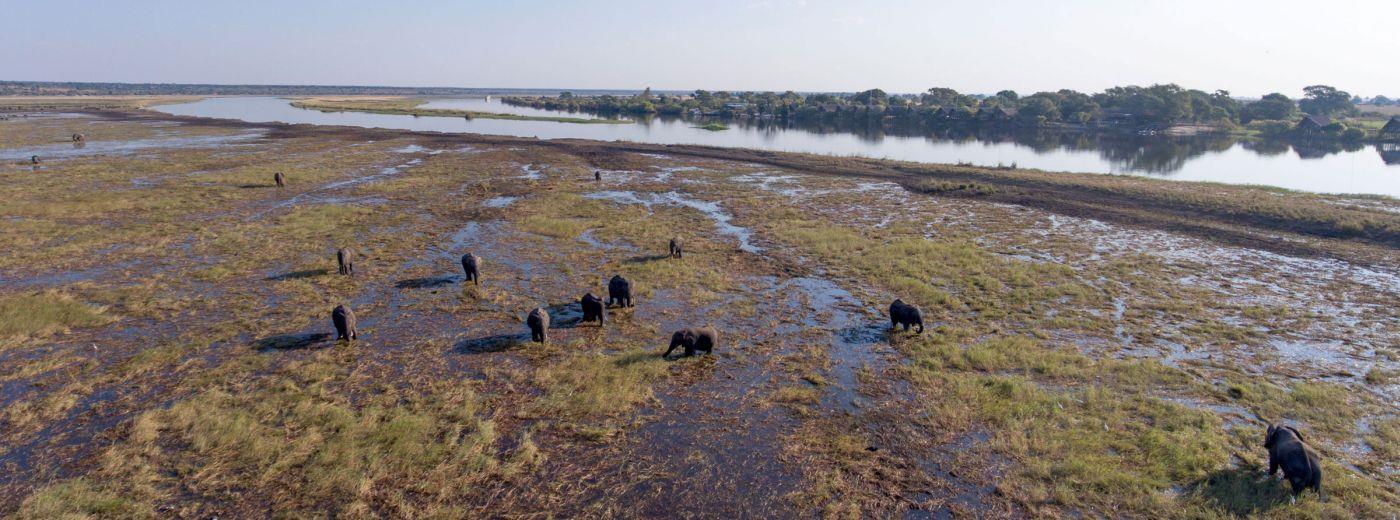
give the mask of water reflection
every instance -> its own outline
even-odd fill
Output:
[[[1039,130],[973,129],[901,130],[863,123],[821,123],[799,127],[768,119],[744,119],[728,122],[729,130],[711,131],[695,128],[703,122],[673,117],[641,117],[633,124],[578,124],[551,122],[404,116],[345,112],[328,113],[292,108],[285,99],[265,97],[211,98],[192,103],[155,107],[171,114],[238,119],[255,122],[280,122],[506,135],[547,139],[574,138],[668,144],[690,144],[882,158],[938,163],[967,162],[991,167],[1000,164],[1047,170],[1158,176],[1178,180],[1267,185],[1314,192],[1382,194],[1400,198],[1400,168],[1395,167],[1400,150],[1369,145],[1243,141],[1217,136],[1179,137],[1073,133]],[[501,112],[579,116],[587,115],[502,105],[497,101],[452,99],[432,102],[431,106]]]

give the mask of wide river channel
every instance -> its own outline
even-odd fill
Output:
[[[755,122],[731,122],[729,130],[713,131],[700,129],[693,120],[656,118],[623,124],[590,124],[474,118],[423,117],[349,112],[328,113],[291,107],[287,99],[272,97],[215,97],[189,103],[155,106],[154,110],[177,115],[235,119],[251,122],[275,122],[534,137],[545,139],[570,138],[667,144],[692,144],[904,160],[935,163],[968,162],[984,166],[1008,165],[1045,170],[1140,175],[1179,180],[1265,185],[1312,192],[1375,194],[1400,198],[1400,145],[1309,145],[1239,141],[1215,137],[1122,136],[1112,137],[1043,132],[1015,135],[898,136],[875,132],[823,131]],[[594,117],[588,115],[509,106],[490,98],[434,99],[423,106],[540,116]]]

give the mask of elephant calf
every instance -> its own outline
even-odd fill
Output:
[[[74,133],[71,138],[73,142],[80,142],[85,141],[85,135],[81,133]]]
[[[352,275],[354,271],[353,264],[354,256],[355,254],[353,248],[348,246],[339,249],[337,252],[338,273],[342,275]]]
[[[280,171],[274,173],[274,179],[276,186],[280,188],[285,186],[285,175]]]
[[[693,356],[697,350],[710,355],[718,342],[718,333],[713,327],[702,327],[700,328],[687,328],[679,330],[673,333],[670,345],[662,357],[668,357],[678,347],[683,347],[685,356]]]
[[[547,343],[547,332],[550,322],[550,317],[547,311],[542,308],[536,308],[529,313],[527,320],[527,325],[531,331],[531,338],[533,342],[543,343]]]
[[[465,278],[464,282],[469,281],[479,286],[479,267],[481,263],[480,258],[473,254],[468,253],[461,256],[461,264],[465,273]]]
[[[623,307],[629,307],[633,306],[630,281],[620,275],[616,275],[609,280],[608,289],[609,295],[607,305],[611,306],[615,302]]]
[[[918,307],[904,303],[901,299],[896,299],[890,306],[889,313],[892,324],[892,328],[896,328],[903,324],[903,329],[907,332],[912,325],[917,325],[919,335],[924,331],[924,327],[920,309]]]
[[[31,163],[36,165],[41,163],[39,156],[35,155],[31,155]]]
[[[1313,488],[1318,494],[1320,499],[1324,496],[1321,487],[1322,475],[1321,468],[1315,453],[1304,444],[1301,434],[1294,427],[1269,425],[1267,430],[1264,446],[1268,450],[1269,460],[1268,475],[1273,476],[1282,468],[1284,475],[1290,482],[1292,491],[1291,502],[1296,501],[1296,497],[1307,488]]]
[[[356,324],[356,317],[352,310],[346,305],[339,305],[333,309],[331,317],[337,334],[336,341],[342,340],[351,341],[357,339]]]
[[[601,174],[600,170],[595,170],[594,175],[595,181],[601,181]]]
[[[605,323],[605,311],[606,307],[602,299],[594,296],[589,292],[584,295],[580,300],[583,316],[581,321],[587,322],[596,320],[600,327]]]
[[[669,246],[669,255],[673,258],[683,258],[683,245],[681,239],[673,237],[670,241]]]

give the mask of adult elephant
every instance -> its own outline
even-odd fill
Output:
[[[620,275],[616,275],[609,280],[608,289],[609,295],[607,305],[611,306],[615,303],[623,307],[629,307],[633,306],[631,286],[630,281]]]
[[[353,265],[355,253],[354,248],[347,246],[337,250],[338,273],[342,275],[352,275],[354,271]]]
[[[718,333],[716,329],[707,326],[698,328],[684,328],[673,333],[669,348],[661,357],[669,357],[676,348],[683,348],[685,356],[692,356],[698,351],[710,354],[718,343]]]
[[[331,318],[337,334],[336,340],[352,341],[357,339],[356,322],[356,318],[352,309],[346,305],[339,305],[333,309]]]
[[[547,343],[547,332],[550,322],[550,317],[547,311],[543,308],[536,308],[529,313],[526,321],[531,333],[531,340],[538,343]]]
[[[465,274],[464,283],[468,281],[473,283],[479,286],[479,270],[481,263],[481,259],[472,253],[466,253],[461,258],[461,264]]]
[[[920,309],[917,307],[906,303],[899,299],[896,300],[890,304],[889,313],[892,324],[892,328],[896,328],[902,325],[906,333],[912,325],[917,325],[919,335],[924,331],[924,326]]]
[[[588,322],[596,320],[601,328],[605,321],[606,307],[603,300],[593,295],[590,291],[581,298],[580,303],[583,315],[581,321]]]

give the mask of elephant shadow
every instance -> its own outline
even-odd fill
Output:
[[[253,347],[260,352],[293,350],[304,349],[326,341],[332,337],[331,333],[296,333],[294,334],[283,334],[266,337],[253,341]]]
[[[300,279],[311,278],[328,275],[332,271],[327,268],[320,268],[318,269],[309,269],[273,275],[266,278],[271,281],[280,281]]]
[[[272,188],[277,186],[274,184],[240,184],[235,187],[242,189],[257,189]]]
[[[857,325],[845,328],[836,331],[836,335],[842,343],[855,345],[872,344],[884,341],[889,338],[890,331],[888,323],[881,322],[861,325]]]
[[[502,352],[525,344],[530,341],[530,336],[527,332],[518,334],[500,334],[491,336],[467,339],[459,342],[453,346],[452,351],[459,354],[480,354]]]
[[[401,280],[395,283],[395,287],[401,289],[423,289],[436,288],[453,284],[463,279],[463,277],[454,275],[445,275],[443,276],[438,276],[415,278]]]
[[[1215,507],[1227,511],[1236,516],[1252,516],[1289,503],[1290,494],[1286,483],[1267,476],[1257,468],[1234,468],[1216,471],[1199,480],[1188,485],[1187,491],[1196,494]]]
[[[659,254],[655,255],[643,255],[631,257],[624,260],[624,263],[634,264],[647,263],[664,260],[670,258],[670,254]]]

